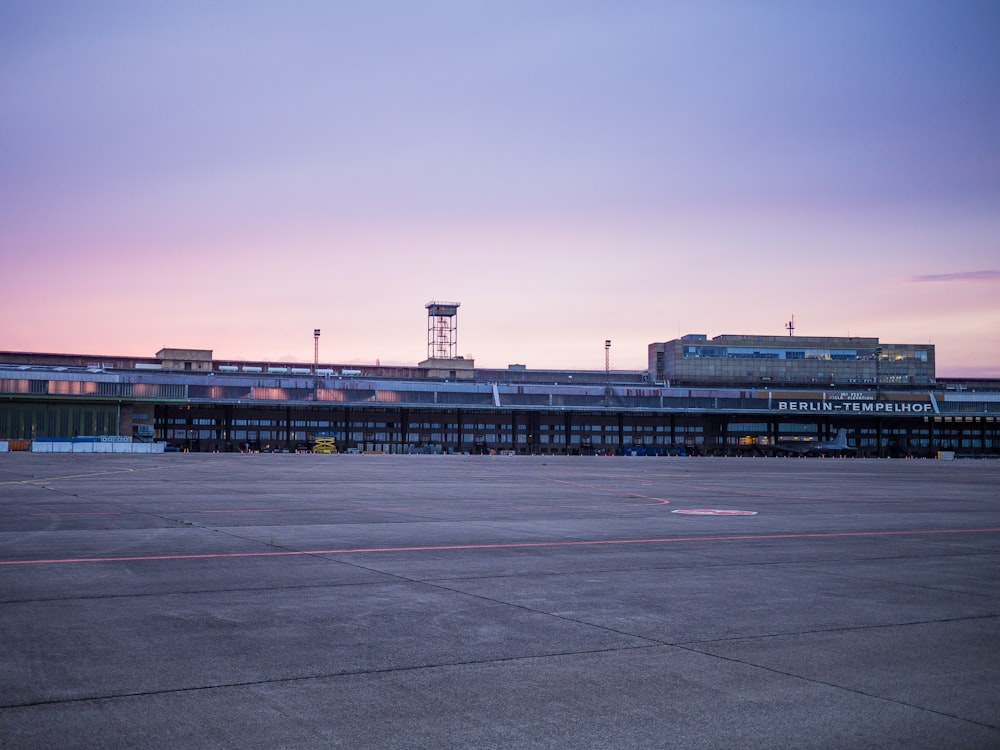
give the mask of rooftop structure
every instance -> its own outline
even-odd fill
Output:
[[[919,386],[935,384],[935,358],[933,344],[883,344],[875,337],[832,337],[721,335],[710,339],[704,334],[691,334],[667,342],[650,344],[648,351],[649,372],[654,381],[681,384],[717,384],[765,387],[774,385],[873,386]]]
[[[213,350],[189,349],[163,348],[155,354],[163,369],[193,371],[211,371],[213,367]]]

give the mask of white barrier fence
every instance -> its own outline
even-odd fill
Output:
[[[163,453],[166,444],[162,442],[156,443],[134,442],[128,437],[104,437],[100,438],[52,439],[36,439],[32,441],[31,452],[36,453],[121,453],[146,454]]]

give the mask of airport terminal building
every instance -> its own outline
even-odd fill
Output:
[[[161,441],[173,449],[196,451],[292,451],[308,449],[319,435],[334,435],[342,451],[399,453],[510,452],[518,454],[773,455],[807,451],[845,432],[852,456],[933,456],[942,451],[971,456],[1000,456],[1000,381],[937,380],[933,345],[883,344],[875,338],[692,336],[650,345],[648,370],[533,370],[519,364],[503,369],[477,368],[474,362],[437,351],[416,367],[250,362],[214,359],[212,350],[163,349],[151,358],[0,351],[0,440],[16,447],[44,437],[123,436],[136,441]]]
[[[773,385],[816,386],[871,386],[877,383],[886,386],[932,386],[935,382],[934,345],[880,344],[878,338],[722,335],[709,340],[706,335],[690,334],[674,341],[649,344],[649,372],[656,382],[691,385],[719,384],[757,387]]]

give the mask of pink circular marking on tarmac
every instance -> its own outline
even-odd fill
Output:
[[[757,511],[735,510],[701,509],[676,509],[671,511],[672,513],[690,515],[728,516],[749,516],[756,515]]]

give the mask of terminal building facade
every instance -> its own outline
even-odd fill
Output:
[[[853,456],[932,456],[943,450],[971,456],[1000,456],[1000,381],[937,380],[932,345],[884,344],[873,338],[686,336],[670,342],[649,344],[649,369],[637,371],[577,371],[477,368],[471,360],[435,356],[415,367],[249,362],[215,359],[211,350],[161,349],[154,358],[0,352],[0,439],[16,444],[35,439],[99,435],[128,436],[137,441],[163,441],[171,448],[193,451],[292,451],[308,448],[318,433],[334,434],[342,451],[395,453],[502,452],[543,454],[762,455],[784,453],[784,447],[818,445],[845,431]]]
[[[934,345],[880,344],[877,338],[721,335],[709,340],[706,335],[690,334],[674,341],[649,344],[649,371],[656,382],[698,385],[710,384],[756,386],[784,385],[805,386],[869,386],[877,384],[885,386],[932,386],[935,382]]]

